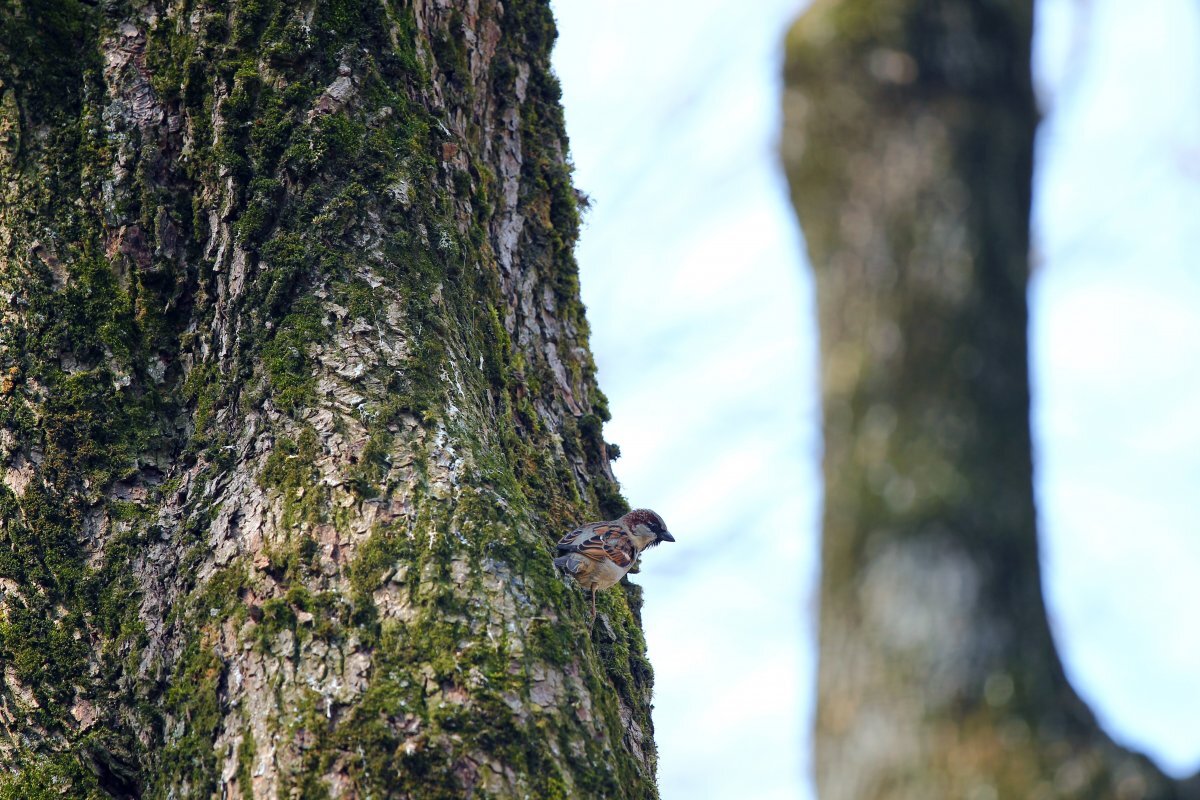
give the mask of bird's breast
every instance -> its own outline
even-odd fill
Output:
[[[628,572],[628,567],[621,567],[607,559],[595,562],[587,581],[595,589],[606,589],[616,584]]]

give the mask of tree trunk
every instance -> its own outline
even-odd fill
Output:
[[[232,798],[655,797],[655,757],[639,590],[630,584],[600,596],[601,618],[589,637],[586,597],[554,572],[550,552],[560,533],[584,519],[610,518],[626,508],[612,476],[572,253],[579,221],[549,50],[556,33],[546,0],[307,0],[152,0],[5,0],[0,3],[0,766],[0,797]]]
[[[816,780],[822,800],[885,798],[1182,798],[1200,793],[1164,777],[1148,760],[1111,744],[1065,679],[1048,627],[1041,591],[1032,489],[1026,330],[1028,225],[1036,112],[1029,73],[1032,5],[945,0],[821,1],[796,24],[787,42],[784,156],[817,280],[821,337],[826,489],[822,566]]]

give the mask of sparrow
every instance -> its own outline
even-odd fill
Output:
[[[613,521],[588,523],[566,534],[557,544],[556,549],[561,555],[552,562],[572,576],[583,588],[591,590],[593,625],[596,617],[596,590],[612,587],[627,573],[643,550],[664,541],[675,542],[659,515],[647,509],[636,509]]]

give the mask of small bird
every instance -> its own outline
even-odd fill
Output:
[[[588,523],[568,533],[557,543],[557,550],[561,555],[554,559],[554,564],[573,576],[580,585],[591,590],[593,624],[596,616],[596,590],[612,587],[627,573],[643,550],[664,541],[675,542],[659,515],[647,509],[636,509],[613,521]]]

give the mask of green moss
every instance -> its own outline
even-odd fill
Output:
[[[182,387],[181,394],[193,410],[193,419],[196,431],[201,437],[208,429],[222,394],[222,385],[216,365],[210,363],[199,365],[190,372]]]
[[[311,244],[298,233],[283,233],[274,237],[263,246],[261,253],[264,272],[251,291],[252,306],[259,310],[264,319],[278,319],[283,310],[289,306],[307,273],[310,273],[324,250],[319,245]]]
[[[234,617],[240,620],[245,614],[245,607],[241,600],[241,594],[248,584],[248,577],[245,567],[239,564],[235,564],[218,571],[190,598],[191,612],[201,621],[217,619],[222,620]]]
[[[81,800],[108,800],[112,796],[100,788],[95,775],[76,758],[68,754],[51,758],[22,760],[6,775],[0,775],[0,800],[62,800],[65,791],[71,791],[71,797]]]
[[[432,45],[433,55],[452,88],[460,93],[466,92],[469,87],[469,68],[464,40],[462,33],[464,25],[462,15],[455,10],[451,15],[449,24],[445,31],[439,31],[434,34]],[[468,100],[470,97],[461,97],[460,102]]]
[[[322,517],[325,506],[325,490],[318,485],[319,472],[316,467],[317,459],[323,454],[315,429],[306,426],[296,441],[283,436],[277,440],[257,481],[265,488],[280,490],[283,495],[283,525],[289,529],[301,522],[317,523]]]
[[[295,611],[286,599],[277,598],[265,601],[261,607],[262,617],[256,629],[257,635],[264,640],[272,639],[280,632],[284,630],[295,630],[297,621]]]
[[[292,311],[279,322],[274,334],[262,349],[263,364],[269,380],[273,399],[280,409],[288,413],[294,413],[311,401],[316,384],[312,371],[312,364],[308,351],[309,346],[319,340],[324,332],[319,308],[315,300],[305,297],[295,304]]]
[[[17,84],[21,88],[22,104],[34,123],[49,123],[56,119],[70,119],[79,109],[83,61],[79,56],[96,23],[95,15],[87,8],[71,0],[46,0],[42,2],[20,4],[6,3],[0,10],[0,52],[4,57],[2,77],[7,85]],[[15,82],[11,64],[21,67],[21,79]]]
[[[218,774],[216,756],[212,745],[222,720],[219,693],[224,667],[210,644],[205,643],[207,624],[198,616],[194,620],[198,636],[190,642],[179,658],[163,699],[164,706],[169,710],[169,722],[179,724],[168,727],[164,746],[156,758],[157,768],[166,780],[159,779],[150,785],[143,796],[151,800],[163,800],[174,795],[169,786],[185,782],[198,794],[207,795],[214,791]]]
[[[249,47],[254,45],[258,35],[262,30],[270,16],[277,8],[277,4],[268,0],[240,0],[234,7],[232,18],[231,33],[234,45]]]
[[[392,437],[384,430],[376,429],[370,435],[362,454],[348,471],[348,482],[353,492],[360,498],[378,497],[384,492],[381,482],[391,466]]]
[[[253,785],[253,773],[257,752],[256,743],[252,733],[248,729],[243,735],[237,754],[237,778],[243,800],[254,800]]]

